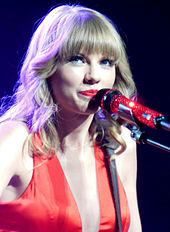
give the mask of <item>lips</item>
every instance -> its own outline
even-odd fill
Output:
[[[85,96],[93,97],[97,94],[98,90],[92,89],[91,90],[81,91],[79,93]]]

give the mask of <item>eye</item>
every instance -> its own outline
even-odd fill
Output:
[[[113,60],[109,59],[102,59],[100,63],[104,66],[111,67],[113,67],[115,63]]]
[[[83,56],[77,55],[75,56],[73,56],[69,58],[69,62],[71,62],[75,64],[80,64],[85,63],[85,58]]]

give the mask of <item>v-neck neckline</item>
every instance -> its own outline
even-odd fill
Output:
[[[76,201],[76,199],[69,183],[65,173],[59,159],[57,155],[55,155],[55,159],[57,160],[59,170],[62,174],[66,183],[67,183],[68,188],[75,206],[76,206],[76,209],[78,216],[81,226],[83,232],[83,228],[82,219],[80,213],[80,211],[78,205]],[[98,228],[100,231],[101,215],[101,195],[99,189],[99,179],[98,175],[97,164],[96,159],[97,161],[96,152],[96,146],[94,146],[94,150],[95,162],[95,171],[96,175],[97,191],[98,196],[99,210],[100,210],[99,215],[99,223]]]

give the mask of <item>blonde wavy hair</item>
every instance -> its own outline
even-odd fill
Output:
[[[1,118],[1,121],[6,120],[19,120],[24,122],[28,125],[30,132],[28,139],[34,150],[36,145],[32,143],[32,138],[37,132],[40,135],[43,145],[40,152],[42,153],[56,149],[59,144],[59,138],[56,145],[56,139],[58,134],[56,128],[58,107],[54,102],[49,88],[47,79],[57,70],[57,64],[67,57],[79,53],[82,49],[87,53],[99,52],[108,57],[114,57],[116,70],[116,79],[113,88],[119,89],[126,97],[130,97],[134,96],[136,90],[130,69],[127,57],[125,50],[125,46],[113,23],[104,15],[94,10],[78,5],[62,5],[51,10],[42,20],[32,36],[20,73],[20,77],[14,94],[12,98],[13,102]],[[119,152],[124,150],[126,145],[120,134],[120,123],[108,115],[104,115],[110,123],[109,126],[110,136],[119,143],[121,148]],[[101,122],[94,117],[90,130],[91,135],[95,138],[100,128],[104,133],[102,138],[105,138],[105,131]]]

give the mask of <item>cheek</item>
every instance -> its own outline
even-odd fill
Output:
[[[107,77],[104,82],[106,83],[103,83],[107,86],[105,87],[112,88],[115,82],[116,76],[115,70],[112,70],[112,71],[108,73]]]
[[[57,81],[60,86],[71,88],[76,88],[76,86],[78,86],[81,82],[83,78],[83,70],[81,69],[76,69],[68,67],[63,70],[61,71],[63,72],[58,73],[58,77],[57,75],[58,80]]]
[[[73,80],[72,82],[73,78],[72,73],[58,70],[51,78],[51,85],[53,92],[62,91],[62,90],[71,86],[72,86],[73,82],[72,84]]]
[[[56,72],[55,75],[52,76],[49,82],[53,98],[55,102],[61,104],[65,104],[65,102],[70,101],[70,98],[71,100],[73,95],[74,95],[76,87],[76,83],[77,83],[74,79],[72,75],[72,73],[66,72],[67,75],[65,75],[65,72]]]
[[[58,102],[58,99],[62,98],[64,93],[63,88],[64,90],[64,83],[62,79],[61,80],[61,76],[58,76],[57,73],[56,74],[51,77],[50,76],[49,83],[49,84],[53,98],[55,102]]]
[[[114,84],[116,79],[116,69],[114,68],[111,79],[111,86],[112,88]]]

